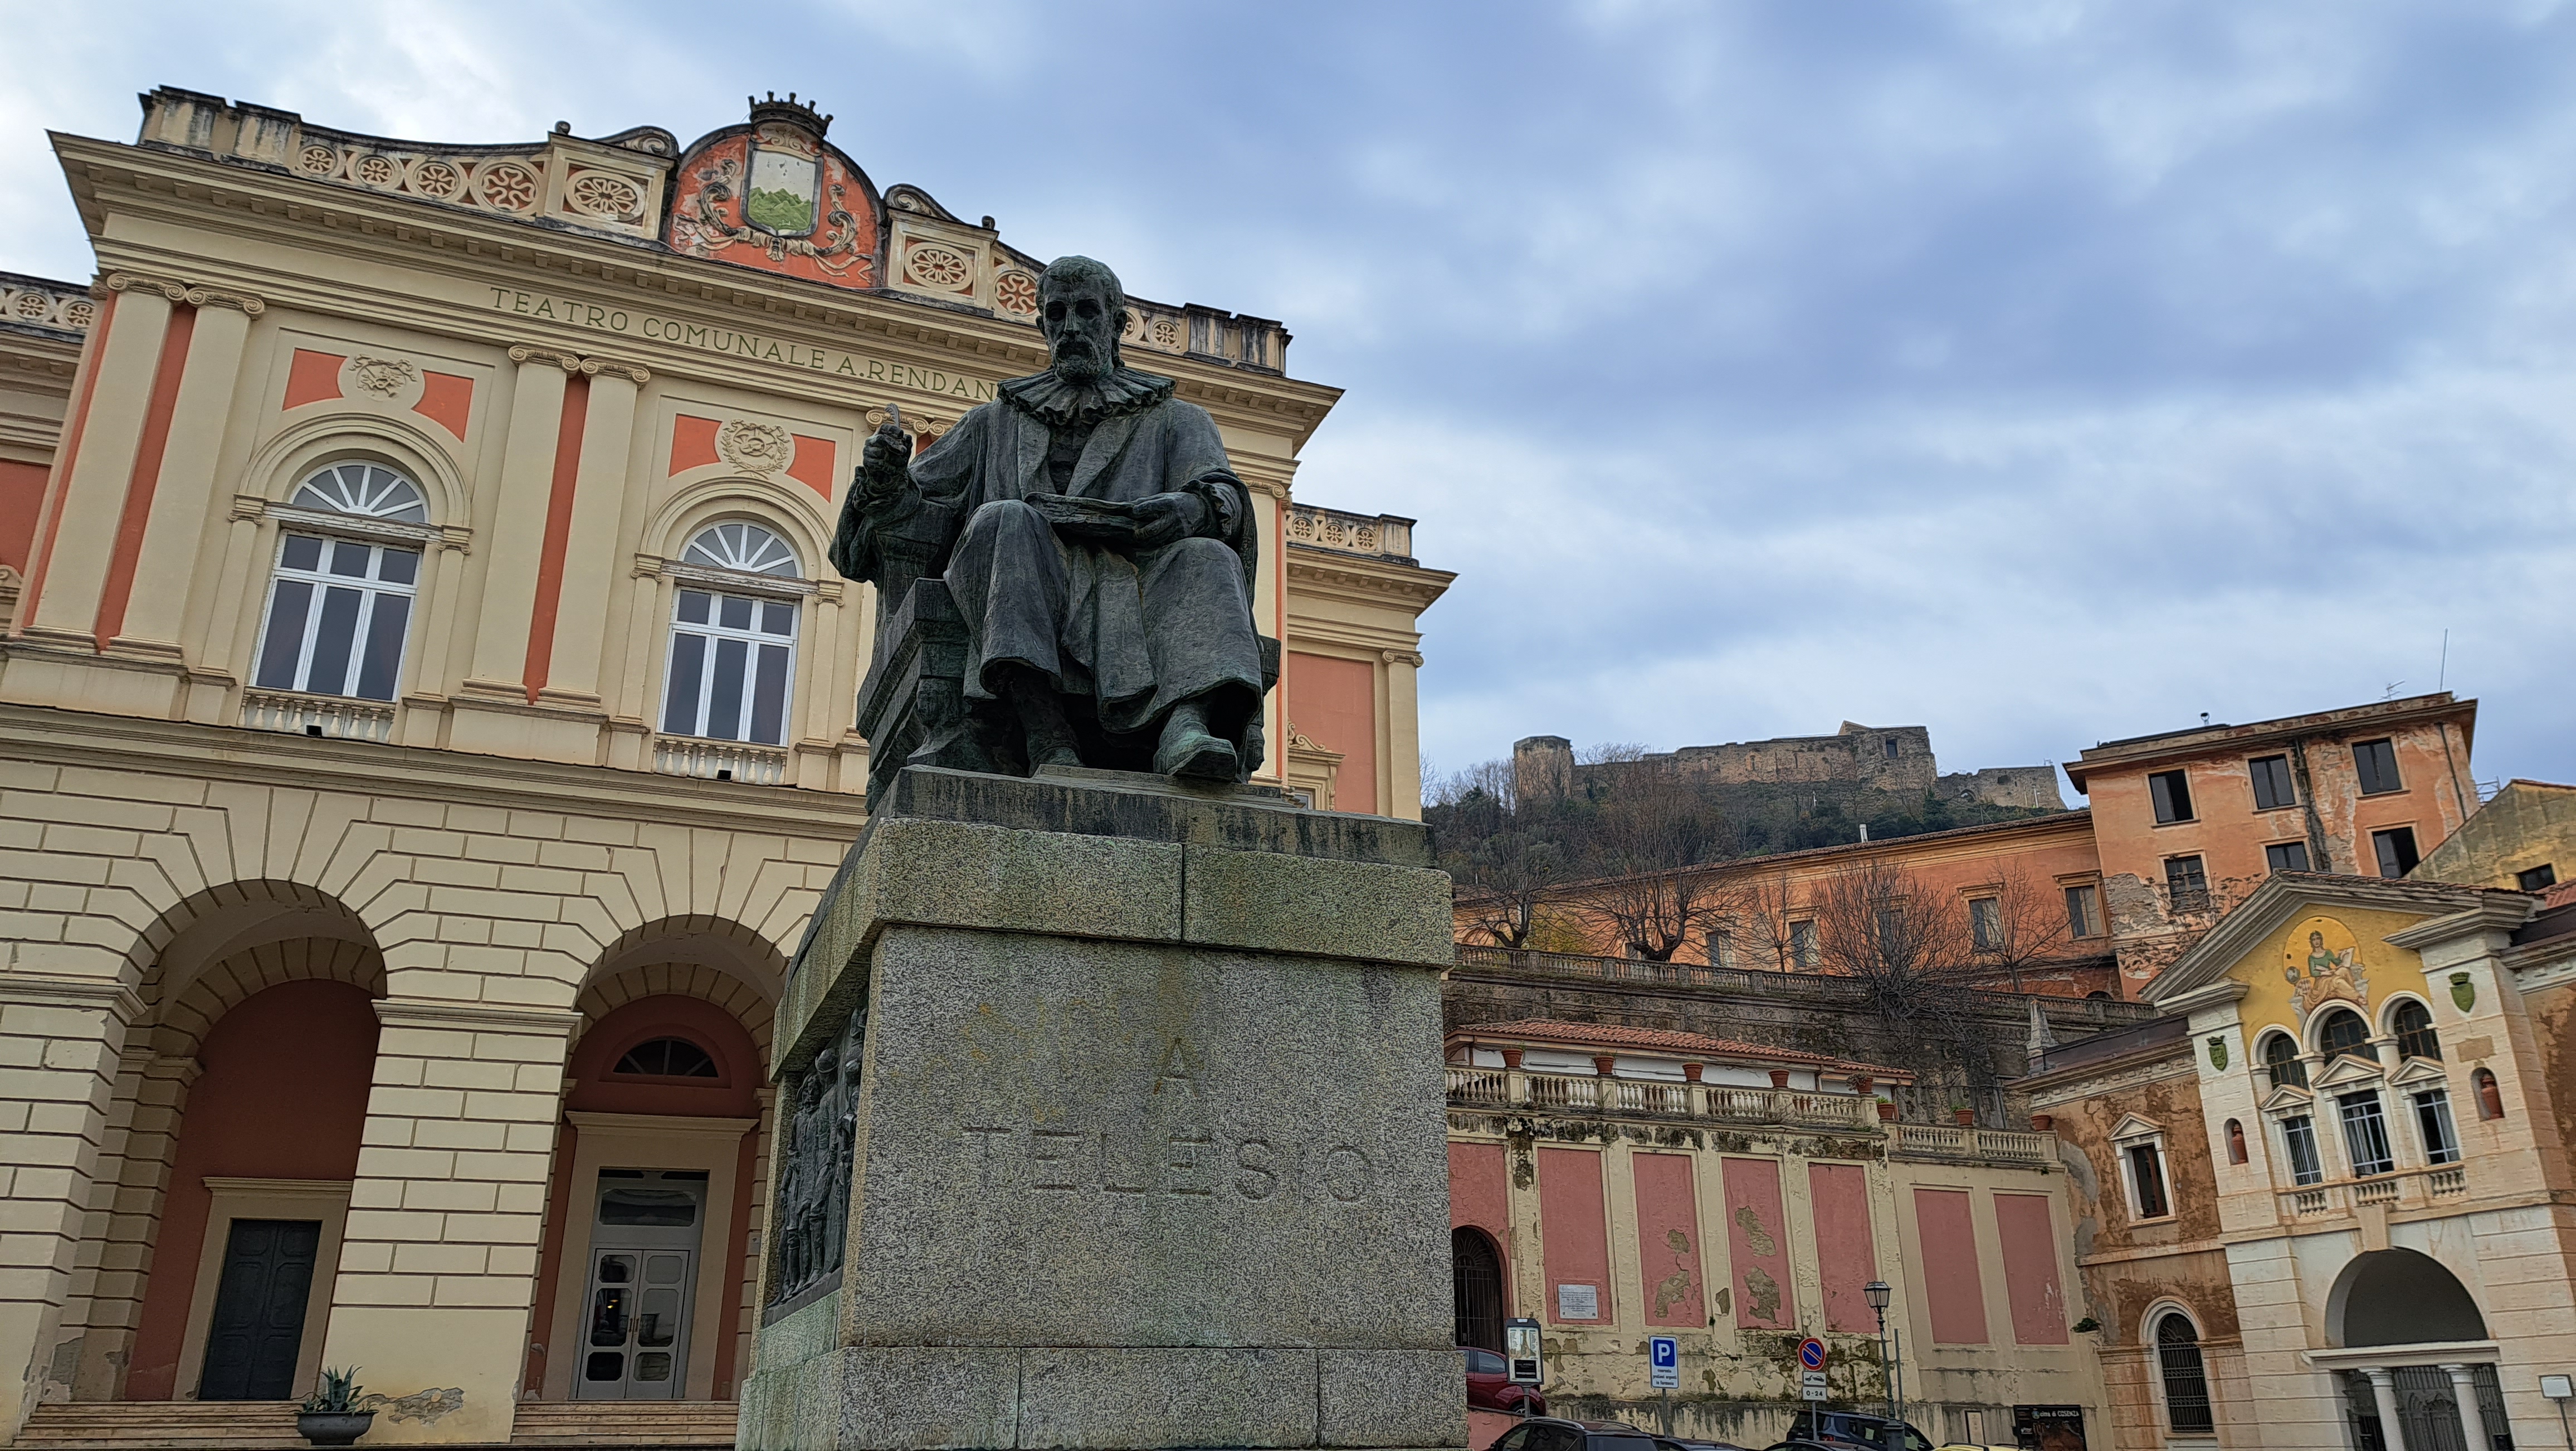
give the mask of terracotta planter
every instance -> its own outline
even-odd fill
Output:
[[[311,1445],[335,1447],[352,1445],[371,1427],[374,1411],[340,1413],[316,1412],[299,1412],[296,1421],[297,1430]]]
[[[2030,1120],[2032,1132],[2045,1133],[2053,1132],[2053,1116],[2046,1114],[2033,1114]]]
[[[1705,1065],[1698,1063],[1684,1063],[1683,1070],[1686,1082],[1696,1083],[1702,1081],[1702,1076]]]
[[[1597,1074],[1604,1077],[1614,1076],[1615,1066],[1615,1055],[1596,1055],[1593,1059]]]
[[[1861,1074],[1852,1076],[1851,1083],[1856,1092],[1865,1096],[1871,1093],[1874,1082],[1873,1075]]]
[[[1768,1071],[1771,1085],[1776,1090],[1786,1089],[1789,1084],[1790,1071],[1783,1069],[1773,1069]]]
[[[1881,1100],[1876,1104],[1877,1117],[1884,1122],[1894,1122],[1897,1118],[1897,1107],[1893,1102]]]
[[[1514,1047],[1507,1047],[1500,1050],[1505,1069],[1517,1071],[1521,1068],[1525,1050]]]
[[[1956,1124],[1963,1127],[1973,1127],[1975,1123],[1975,1112],[1971,1109],[1953,1109],[1953,1116]]]

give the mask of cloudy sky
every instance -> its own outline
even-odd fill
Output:
[[[228,0],[223,7],[0,0],[18,61],[0,98],[0,268],[86,279],[92,267],[43,132],[132,137],[135,92],[166,83],[294,109],[320,124],[420,139],[494,142],[658,123],[686,138],[735,120],[751,89],[819,96],[840,142],[882,186],[909,180],[1040,256],[1080,250],[1112,261],[1138,294],[1286,319],[1292,372],[1350,390],[1305,455],[1301,500],[1416,517],[1423,560],[1462,576],[1425,622],[1424,749],[1442,770],[1503,753],[1522,734],[1677,745],[1830,731],[1842,720],[1926,724],[1950,768],[2066,759],[2099,739],[2451,689],[2482,701],[2477,774],[2576,778],[2576,688],[2561,655],[2576,575],[2576,5],[2536,0],[2291,0],[1465,4],[563,4],[545,0]]]

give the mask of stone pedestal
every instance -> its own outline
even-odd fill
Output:
[[[1451,955],[1449,891],[1418,824],[1303,810],[1266,787],[1188,788],[1159,777],[1074,769],[1023,779],[912,767],[897,776],[819,910],[779,1016],[783,1181],[773,1198],[757,1369],[744,1387],[739,1444],[750,1448],[1455,1447],[1465,1443],[1463,1380],[1452,1324],[1438,980]]]

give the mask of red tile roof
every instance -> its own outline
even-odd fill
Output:
[[[1479,1024],[1451,1030],[1446,1037],[1451,1045],[1470,1042],[1490,1046],[1504,1041],[1571,1048],[1636,1049],[1696,1060],[1715,1059],[1747,1060],[1767,1065],[1814,1067],[1847,1074],[1866,1073],[1875,1077],[1911,1081],[1913,1075],[1905,1071],[1786,1048],[1671,1030],[1553,1020],[1519,1020],[1510,1022]]]

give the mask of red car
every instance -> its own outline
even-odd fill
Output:
[[[1464,1358],[1468,1406],[1475,1408],[1538,1416],[1547,1414],[1547,1402],[1535,1387],[1510,1382],[1508,1363],[1504,1357],[1492,1351],[1471,1347],[1461,1347]]]

